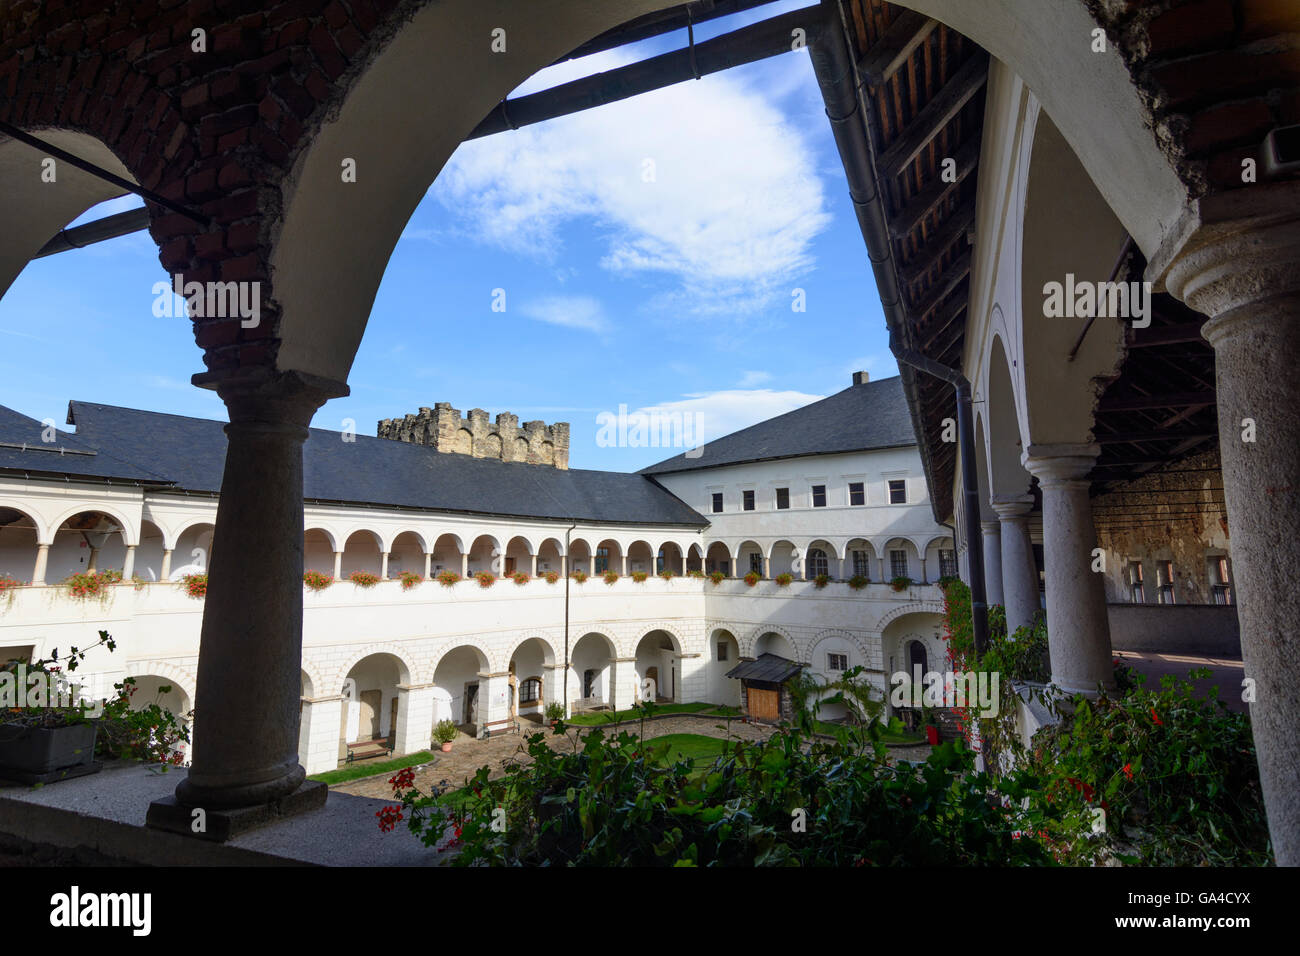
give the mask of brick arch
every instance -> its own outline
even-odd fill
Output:
[[[425,665],[425,670],[420,679],[420,683],[430,684],[435,682],[435,676],[438,665],[451,652],[461,647],[470,647],[482,658],[490,672],[502,672],[508,668],[508,658],[504,663],[499,659],[500,655],[496,654],[470,639],[455,637],[440,642],[438,650],[430,655]]]
[[[549,636],[541,632],[526,632],[524,636],[513,642],[507,651],[499,656],[504,666],[498,667],[494,666],[494,670],[502,671],[508,669],[510,661],[522,646],[532,640],[540,641],[546,648],[551,657],[551,665],[562,666],[562,651],[557,650],[554,636]]]
[[[687,653],[685,641],[680,637],[678,624],[671,626],[663,622],[647,623],[637,623],[627,641],[631,651],[623,656],[634,657],[638,646],[641,640],[653,631],[658,630],[668,634],[674,645],[675,652],[679,654]]]
[[[191,708],[195,708],[195,689],[197,682],[196,675],[183,666],[166,661],[150,660],[146,661],[128,661],[125,668],[128,676],[135,677],[153,676],[163,678],[173,683],[187,696]]]

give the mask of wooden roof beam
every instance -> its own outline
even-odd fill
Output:
[[[938,92],[918,113],[895,140],[880,155],[877,167],[883,179],[891,179],[916,158],[922,151],[986,83],[988,74],[988,59],[986,53],[980,52],[972,56],[955,72]]]
[[[1208,406],[1217,404],[1215,391],[1201,391],[1199,392],[1171,393],[1142,396],[1116,397],[1104,396],[1098,406],[1098,411],[1130,411],[1160,409],[1176,409]]]
[[[978,166],[980,157],[981,137],[973,137],[961,146],[953,157],[955,161],[955,181],[947,182],[942,177],[942,168],[936,171],[935,178],[909,199],[899,212],[890,222],[890,229],[895,239],[901,240],[913,231],[920,222],[944,202]]]
[[[972,257],[971,249],[967,247],[949,266],[936,282],[929,286],[926,293],[926,298],[917,303],[915,308],[908,310],[913,323],[918,322],[935,309],[950,294],[970,272]]]
[[[938,25],[937,21],[913,10],[908,9],[903,11],[889,26],[879,41],[863,56],[858,65],[860,73],[869,86],[876,88],[887,82],[908,59],[912,53]]]
[[[965,235],[974,223],[976,216],[976,204],[973,196],[969,201],[957,209],[924,241],[914,259],[901,267],[903,281],[909,285],[914,283],[931,270],[958,239],[962,240],[963,247],[965,247]]]

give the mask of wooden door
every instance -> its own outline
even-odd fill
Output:
[[[477,727],[478,719],[478,693],[479,687],[478,682],[466,685],[465,723]]]
[[[382,708],[382,691],[375,689],[360,692],[360,716],[358,732],[358,739],[363,740],[378,739],[380,732],[380,716]]]
[[[750,715],[754,719],[775,721],[779,720],[779,691],[750,687],[748,687],[748,707]]]

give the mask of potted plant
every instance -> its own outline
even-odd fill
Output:
[[[551,570],[553,571],[547,571],[541,576],[546,580],[548,584],[553,584],[557,583],[560,576],[558,572]]]
[[[332,585],[334,578],[331,576],[315,570],[308,570],[303,575],[304,583],[306,587],[315,592],[320,592]]]
[[[831,580],[830,574],[818,574],[813,579],[815,587],[818,589],[824,589]]]
[[[78,700],[55,657],[29,662],[24,658],[0,663],[0,776],[26,783],[41,784],[97,771],[101,768],[94,760],[100,705]],[[72,647],[66,663],[71,672],[85,656],[86,652]],[[112,650],[116,645],[106,631],[99,631],[100,643]]]
[[[786,572],[777,575],[774,579],[777,584],[782,587],[787,587],[793,582],[793,574]]]
[[[756,571],[750,571],[745,575],[743,579],[747,586],[754,587],[761,579],[761,575]]]
[[[443,719],[434,727],[434,738],[440,745],[441,751],[445,753],[451,751],[452,747],[452,742],[457,736],[459,732],[455,724],[449,719]]]
[[[618,573],[612,570],[608,570],[604,573],[603,578],[604,582],[608,585],[612,585],[618,581],[620,576]]]
[[[404,571],[400,573],[399,577],[403,591],[408,591],[423,581],[423,576],[415,572],[409,571]]]
[[[648,573],[644,571],[635,571],[630,575],[635,583],[644,583],[648,577]]]
[[[892,589],[896,592],[902,592],[912,585],[913,582],[911,578],[906,576],[899,576],[892,579],[890,583]]]
[[[927,742],[933,746],[939,745],[939,728],[934,718],[933,709],[927,705],[922,704],[922,720],[927,738]]]
[[[188,574],[183,576],[182,580],[182,584],[185,589],[188,596],[195,598],[205,598],[208,580],[208,576],[205,572],[199,574]]]
[[[525,585],[532,579],[528,573],[520,571],[513,574],[512,577],[513,581],[518,585]]]
[[[564,718],[564,706],[560,703],[556,701],[552,701],[545,706],[544,711],[545,716],[550,726],[555,728]]]
[[[571,576],[576,583],[583,584],[588,578],[588,574],[581,570],[575,570]]]
[[[716,570],[708,574],[708,577],[712,582],[716,586],[726,579],[726,575],[724,571]]]
[[[666,568],[658,573],[658,576],[665,581],[671,581],[676,576],[672,570]]]
[[[444,587],[451,587],[462,579],[460,574],[451,570],[442,570],[436,577],[437,581]]]
[[[496,576],[492,573],[488,571],[481,571],[473,575],[481,588],[489,588],[496,582]]]
[[[702,579],[706,576],[703,571],[699,569],[691,569],[687,571],[687,576],[693,578]]]
[[[369,588],[374,587],[378,583],[380,579],[378,575],[373,573],[361,571],[356,571],[349,574],[349,579],[355,586],[363,588]]]
[[[870,582],[868,577],[858,574],[851,577],[847,583],[854,590],[863,590]]]

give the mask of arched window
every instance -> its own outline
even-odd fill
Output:
[[[540,700],[541,694],[541,682],[540,678],[534,677],[524,680],[520,686],[520,693],[519,700],[521,704],[531,704],[536,703]]]
[[[828,562],[826,554],[822,549],[814,548],[809,551],[808,558],[810,576],[814,577],[828,574]]]

